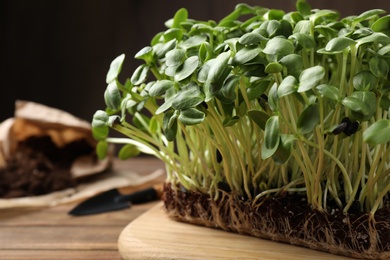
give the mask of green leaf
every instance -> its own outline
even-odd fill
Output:
[[[187,49],[198,46],[206,42],[207,38],[206,36],[200,35],[195,35],[191,37],[184,41],[179,43],[179,46],[184,49]]]
[[[390,120],[379,120],[366,129],[363,134],[363,141],[372,145],[384,144],[389,142],[390,140]]]
[[[277,111],[278,107],[277,105],[278,103],[277,89],[278,87],[276,83],[274,83],[272,87],[270,89],[268,93],[268,103],[269,107],[273,112]]]
[[[328,22],[332,20],[336,20],[339,16],[340,15],[336,12],[331,10],[330,10],[323,9],[319,10],[310,16],[310,20],[314,22],[315,24],[317,23],[319,19],[323,19],[323,18],[327,20]]]
[[[135,70],[131,78],[131,82],[135,85],[139,85],[145,81],[147,77],[149,70],[149,66],[146,64],[142,64]]]
[[[387,45],[390,44],[390,36],[389,38],[386,34],[379,32],[375,32],[370,35],[362,38],[357,39],[356,42],[358,43],[357,47],[359,47],[361,45],[368,43],[379,43],[383,45]]]
[[[240,119],[240,117],[238,116],[234,116],[231,118],[226,118],[223,122],[223,126],[225,127],[229,127],[235,125]]]
[[[310,49],[315,47],[316,43],[314,39],[314,38],[307,34],[301,33],[294,33],[293,35],[289,36],[289,39],[295,39],[302,47],[306,49]]]
[[[122,99],[120,92],[117,86],[117,82],[115,81],[111,81],[113,82],[109,83],[104,93],[104,99],[107,106],[109,108],[113,110],[117,110],[120,107]]]
[[[389,71],[389,63],[385,59],[380,57],[375,56],[370,59],[369,64],[370,70],[376,77],[381,78],[387,78]]]
[[[308,20],[300,20],[295,26],[293,31],[294,35],[296,33],[310,34],[311,29],[312,25],[312,23]]]
[[[211,26],[207,24],[201,23],[195,23],[191,28],[191,32],[190,30],[189,35],[195,35],[208,34],[212,34],[214,30],[215,29]]]
[[[317,32],[325,37],[326,39],[331,40],[333,38],[339,37],[338,36],[338,31],[326,25],[319,25],[315,26],[315,32]]]
[[[210,83],[214,83],[219,80],[228,64],[228,63],[230,56],[230,51],[226,52],[224,52],[218,55],[208,73],[207,80]]]
[[[265,15],[268,17],[269,20],[281,20],[285,14],[286,13],[282,10],[274,9],[269,10]]]
[[[91,124],[93,128],[98,128],[107,126],[107,123],[109,118],[108,113],[102,110],[97,110],[93,116],[92,124]]]
[[[356,43],[354,40],[346,37],[339,37],[330,40],[325,47],[325,51],[330,52],[336,53],[344,51],[347,48],[352,45],[355,45]]]
[[[296,8],[299,13],[303,16],[307,16],[311,14],[311,7],[309,3],[308,4],[306,0],[298,0],[296,3]]]
[[[353,85],[355,89],[361,91],[365,91],[372,90],[376,85],[376,78],[371,72],[367,70],[364,70],[359,72],[354,76],[353,81]]]
[[[268,87],[270,82],[266,80],[261,79],[252,82],[251,81],[249,87],[246,89],[248,100],[253,100],[258,98],[265,92]]]
[[[167,109],[171,108],[173,102],[177,94],[177,92],[175,88],[171,88],[167,90],[164,98],[165,102],[157,109],[155,113],[156,115],[161,114],[161,113],[166,111]]]
[[[238,109],[236,109],[236,112],[239,117],[242,117],[246,115],[247,113],[248,108],[245,102],[241,102],[239,105]]]
[[[333,100],[340,101],[341,99],[339,92],[339,89],[333,86],[326,84],[322,84],[318,86],[317,89],[321,95],[322,95],[328,98]]]
[[[380,102],[380,106],[383,110],[388,111],[390,107],[390,100],[388,96],[384,95],[382,96],[381,97]]]
[[[236,53],[232,60],[232,64],[235,65],[241,65],[251,61],[257,57],[260,53],[261,52],[261,48],[254,48],[246,47],[244,48],[243,48]]]
[[[284,15],[283,19],[291,24],[295,24],[304,19],[304,18],[299,12],[295,11],[291,12],[290,12],[285,15]]]
[[[198,73],[198,81],[202,83],[205,83],[207,80],[208,75],[210,70],[213,66],[215,62],[215,58],[209,60],[205,63],[203,65],[200,69]]]
[[[297,127],[298,131],[302,134],[307,134],[312,132],[315,127],[319,122],[320,118],[319,105],[315,103],[311,104],[303,110],[303,111],[300,115],[297,122]]]
[[[303,60],[301,55],[295,54],[289,54],[291,55],[284,56],[280,61],[280,63],[284,65],[287,69],[288,73],[295,77],[295,78],[299,78],[300,73],[302,72],[303,66]]]
[[[118,123],[120,121],[120,117],[117,115],[112,115],[110,116],[109,117],[107,122],[107,126],[111,127]]]
[[[126,160],[130,158],[134,157],[140,154],[140,152],[137,148],[137,147],[131,144],[125,144],[120,150],[118,154],[118,158],[122,160]]]
[[[192,56],[185,60],[183,64],[176,72],[174,79],[178,82],[183,80],[190,76],[197,68],[199,63],[199,60],[197,56]]]
[[[153,52],[157,58],[161,58],[165,57],[166,53],[171,50],[175,48],[177,44],[177,40],[175,39],[173,39],[165,43],[159,43],[153,46]]]
[[[160,127],[159,121],[158,120],[156,116],[155,115],[150,119],[149,126],[149,132],[152,134],[156,134],[158,130]]]
[[[267,121],[270,117],[268,114],[262,111],[256,110],[249,110],[247,113],[248,117],[252,120],[263,130],[265,130],[265,126]]]
[[[96,154],[99,160],[103,160],[107,155],[109,146],[107,141],[101,140],[103,141],[99,141],[96,146]]]
[[[268,20],[261,24],[267,26],[265,27],[266,31],[266,35],[268,35],[268,37],[272,37],[276,36],[281,24],[279,21],[273,20]]]
[[[293,27],[291,23],[284,19],[282,19],[281,21],[280,19],[280,24],[279,28],[277,32],[277,35],[284,36],[282,37],[288,38],[291,34],[292,36],[293,31]]]
[[[157,33],[152,39],[150,43],[152,47],[153,46],[154,46],[161,42],[163,37],[164,32],[161,32]]]
[[[180,8],[175,14],[173,20],[172,28],[180,28],[180,24],[183,22],[187,21],[188,17],[188,11],[184,8]]]
[[[102,126],[104,127],[93,127],[92,130],[92,134],[94,138],[95,139],[101,141],[99,140],[103,140],[108,136],[109,132],[109,128],[106,126]]]
[[[181,40],[183,36],[183,32],[179,29],[175,28],[168,29],[170,30],[165,31],[163,35],[164,39],[165,42],[169,42],[169,41],[174,39],[178,41],[182,41]]]
[[[285,56],[292,53],[294,50],[294,46],[290,41],[283,38],[277,37],[275,37],[268,41],[264,50],[262,51],[266,54],[281,57]]]
[[[264,141],[262,145],[262,159],[266,159],[272,156],[276,151],[279,145],[280,141],[280,137],[279,118],[278,116],[271,116],[267,121],[265,126],[264,135]]]
[[[164,70],[165,74],[166,75],[170,77],[174,77],[176,73],[176,70],[182,65],[180,64],[175,66],[170,66],[166,67],[165,72]]]
[[[158,115],[164,112],[168,109],[171,108],[172,104],[174,99],[172,98],[171,98],[167,100],[161,105],[159,107],[156,111],[156,115]]]
[[[93,116],[93,119],[91,124],[92,128],[92,133],[93,137],[97,140],[101,140],[105,139],[108,135],[109,131],[108,124],[109,118],[108,114],[104,111],[102,110],[97,110]]]
[[[344,98],[342,102],[344,106],[348,107],[351,111],[351,119],[362,121],[366,121],[371,119],[374,115],[376,111],[377,105],[376,96],[374,92],[368,91],[355,91],[348,97]]]
[[[210,83],[209,79],[208,81],[207,79],[204,85],[204,92],[206,96],[205,99],[206,102],[210,101],[213,97],[219,93],[220,93],[220,90],[224,84],[225,81],[231,71],[231,67],[227,66],[226,67],[219,79],[214,83]]]
[[[300,74],[299,79],[300,85],[299,83],[298,92],[300,93],[308,91],[317,86],[321,81],[325,75],[325,69],[321,66],[318,65],[313,67],[306,69]]]
[[[296,79],[292,76],[290,75],[283,79],[283,80],[279,86],[277,91],[279,99],[280,97],[286,96],[293,93],[297,91],[298,87],[298,83]]]
[[[174,86],[174,82],[169,80],[159,80],[152,85],[149,90],[149,95],[153,97],[157,97],[161,96],[169,89]]]
[[[385,55],[390,52],[390,45],[385,45],[387,46],[384,46],[380,49],[379,49],[377,53],[379,55],[383,55],[381,56]]]
[[[228,26],[231,22],[236,20],[242,15],[253,13],[255,9],[247,4],[246,4],[241,3],[236,6],[234,11],[220,21],[219,26]]]
[[[175,66],[177,66],[181,65],[184,60],[185,56],[185,51],[182,49],[173,49],[166,53],[166,65],[170,67]]]
[[[176,114],[172,109],[164,114],[163,121],[163,130],[164,134],[168,141],[172,141],[175,139],[177,131],[177,116]]]
[[[224,82],[224,83],[221,89],[223,95],[227,98],[234,100],[236,99],[236,90],[238,86],[239,82],[239,77],[235,75],[229,75]]]
[[[121,70],[123,62],[125,58],[125,54],[122,54],[116,58],[111,62],[109,70],[106,76],[106,83],[108,84],[117,79],[118,76]]]
[[[258,78],[264,78],[268,76],[268,74],[263,70],[265,70],[265,66],[262,64],[255,64],[251,65],[249,64],[247,65],[241,65],[240,68],[241,74],[242,72],[244,77],[245,76],[249,78],[253,77]]]
[[[185,110],[194,107],[198,105],[204,101],[204,94],[199,90],[198,86],[194,86],[196,87],[190,87],[186,89],[179,91],[172,103],[172,107],[176,110]]]
[[[143,48],[138,52],[137,51],[136,55],[133,57],[137,59],[141,59],[143,60],[147,63],[149,64],[153,59],[153,48],[149,46],[147,46]]]
[[[199,51],[199,55],[198,55],[201,62],[202,63],[206,62],[207,61],[211,58],[213,54],[213,50],[211,46],[208,42],[205,42],[200,46]]]
[[[275,62],[270,62],[265,68],[265,72],[269,74],[273,74],[281,72],[283,69],[283,65],[279,64],[281,63]]]
[[[388,34],[390,27],[390,15],[386,15],[388,16],[384,16],[375,21],[371,26],[371,29],[376,32],[383,32],[387,34]]]
[[[353,111],[358,112],[364,115],[368,115],[369,113],[369,108],[367,104],[366,104],[361,100],[357,98],[349,96],[350,97],[347,97],[342,100],[342,104],[348,108]]]
[[[290,135],[282,134],[281,137],[281,141],[280,139],[279,145],[275,153],[274,153],[272,157],[273,161],[279,164],[283,164],[287,162],[291,156],[292,147],[294,142],[297,139],[293,136],[295,135]]]
[[[358,16],[353,19],[353,20],[355,23],[359,23],[363,21],[371,19],[377,16],[378,15],[386,13],[387,12],[381,9],[371,9],[373,10],[369,10],[362,13]]]
[[[258,44],[262,41],[266,40],[266,38],[260,34],[255,32],[250,32],[241,36],[238,42],[243,45],[247,45]]]
[[[195,108],[190,108],[182,111],[181,112],[178,118],[180,122],[186,125],[195,125],[200,123],[204,121],[205,115],[203,112]]]

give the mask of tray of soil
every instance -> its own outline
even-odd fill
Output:
[[[104,96],[107,107],[95,113],[92,124],[95,136],[99,140],[98,153],[104,155],[108,143],[124,143],[119,155],[124,158],[141,153],[151,154],[165,162],[167,173],[165,188],[164,203],[167,214],[176,220],[314,249],[344,256],[369,259],[390,259],[390,216],[389,212],[390,168],[390,85],[389,78],[390,44],[389,17],[384,10],[374,9],[349,17],[341,17],[337,11],[312,8],[305,0],[297,0],[296,11],[289,12],[244,4],[238,4],[233,11],[220,21],[201,21],[189,18],[187,10],[181,8],[166,24],[167,30],[157,34],[148,45],[135,54],[135,58],[144,61],[124,83],[117,79],[126,55],[121,55],[112,62],[106,78],[107,87]],[[109,137],[110,128],[123,134],[123,138]]]

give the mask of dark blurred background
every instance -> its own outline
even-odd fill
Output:
[[[219,20],[232,11],[237,3],[244,2],[249,4],[290,11],[295,9],[295,0],[183,0],[20,0],[0,0],[0,65],[0,122],[13,115],[15,100],[20,99],[34,101],[65,110],[77,116],[90,121],[94,112],[98,109],[104,109],[103,93],[106,87],[105,81],[106,73],[112,60],[123,52],[127,57],[122,72],[123,77],[129,77],[140,62],[133,59],[134,54],[143,47],[147,45],[155,34],[165,29],[164,22],[173,16],[176,10],[182,7],[187,7],[191,18],[199,20]],[[386,0],[341,0],[337,1],[321,0],[308,0],[313,8],[323,8],[339,10],[342,16],[358,14],[369,9],[380,8],[390,12],[390,1]]]

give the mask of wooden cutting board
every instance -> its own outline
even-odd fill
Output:
[[[121,233],[118,242],[118,249],[123,259],[272,259],[276,260],[287,259],[297,260],[308,259],[350,259],[345,257],[336,256],[326,253],[295,246],[237,234],[215,229],[178,222],[168,218],[163,209],[162,203],[160,203],[129,224]]]

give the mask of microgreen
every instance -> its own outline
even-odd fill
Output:
[[[181,9],[165,24],[168,28],[154,37],[149,45],[140,50],[134,57],[144,61],[123,85],[118,78],[124,59],[123,53],[113,61],[107,75],[107,89],[103,95],[108,109],[96,111],[92,123],[94,136],[100,141],[98,148],[99,157],[104,157],[108,142],[125,143],[119,154],[122,159],[137,155],[139,151],[153,155],[166,162],[168,181],[183,185],[186,189],[210,194],[217,199],[220,195],[219,184],[228,185],[230,190],[251,199],[289,192],[306,194],[308,202],[314,208],[325,211],[330,203],[338,205],[345,212],[358,203],[363,211],[374,213],[388,199],[390,187],[390,77],[389,73],[390,49],[389,16],[384,16],[385,11],[377,9],[341,19],[336,11],[312,9],[305,0],[297,0],[297,11],[289,12],[242,4],[219,22],[190,20],[187,10]],[[109,127],[124,134],[126,138],[108,138]]]

